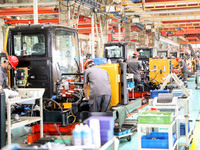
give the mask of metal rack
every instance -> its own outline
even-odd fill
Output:
[[[179,143],[180,146],[185,146],[185,148],[186,150],[189,146],[193,138],[194,126],[190,126],[189,128],[188,123],[189,125],[189,120],[191,120],[189,114],[190,116],[190,109],[189,111],[190,103],[190,96],[185,98],[180,98],[178,99],[179,103],[179,105],[180,105],[182,101],[183,103],[184,104],[180,106],[184,111],[184,115],[180,115],[176,118],[180,121],[178,122],[182,122],[185,123],[185,135],[180,136],[181,138],[185,138],[185,142],[183,143]],[[189,89],[190,95],[192,95],[192,91],[190,90]],[[174,90],[177,92],[182,92],[179,90],[180,91],[176,90]],[[189,130],[190,127],[190,131]]]
[[[149,129],[149,131],[153,129],[151,128],[167,128],[168,130],[167,129],[168,137],[169,137],[168,140],[168,147],[169,145],[168,149],[164,149],[167,150],[173,150],[177,147],[178,150],[178,136],[177,136],[176,137],[176,141],[173,146],[173,128],[175,125],[176,132],[175,130],[176,134],[177,135],[179,134],[178,131],[177,121],[175,120],[170,124],[138,124],[138,129],[137,127],[138,135],[138,149],[141,150],[152,150],[152,149],[152,148],[146,148],[142,148],[141,143],[142,132],[142,128],[146,127],[144,128],[146,128],[146,133],[148,133],[147,130],[148,127]],[[154,149],[158,150],[162,150],[160,149],[153,148]]]
[[[179,125],[181,121],[181,123],[185,123],[185,135],[183,135],[177,134],[177,137],[186,139],[181,144],[179,141],[178,145],[181,146],[185,146],[185,148],[188,148],[193,138],[194,126],[188,125],[190,120],[191,120],[189,114],[190,116],[190,109],[189,111],[190,103],[190,96],[183,98],[178,98],[178,105],[176,106],[153,106],[153,99],[150,100],[150,104],[149,109],[152,108],[157,108],[158,110],[162,110],[173,109],[175,113],[174,117],[176,118],[178,126]],[[172,91],[175,92],[179,93],[183,91],[183,89],[179,89],[181,90],[176,90]],[[188,95],[192,95],[192,91],[191,90],[187,90]],[[184,112],[182,113],[185,115],[181,115],[180,112],[181,108]],[[178,130],[180,130],[180,127],[178,127]]]
[[[43,97],[42,99],[45,90],[42,88],[28,88],[24,89],[20,88],[18,89],[19,95],[19,97],[9,98],[6,100],[7,108],[7,139],[8,143],[6,144],[11,144],[11,130],[17,128],[21,126],[27,125],[32,123],[40,121],[40,136],[43,137]],[[37,98],[40,102],[40,116],[38,117],[19,117],[19,120],[13,121],[11,119],[11,107],[13,104],[26,102],[28,101],[37,100]]]

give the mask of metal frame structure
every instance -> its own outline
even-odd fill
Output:
[[[11,98],[6,100],[7,106],[7,138],[8,144],[11,144],[11,130],[17,128],[21,126],[30,124],[36,122],[40,121],[40,136],[42,139],[43,135],[43,98],[43,94],[45,90],[43,89],[35,89],[31,88],[29,89],[21,88],[23,89],[18,89],[21,97]],[[34,100],[38,99],[39,99],[40,105],[40,116],[38,117],[20,117],[19,121],[11,121],[11,105],[12,105],[16,103],[21,103]],[[25,98],[20,98],[23,97]]]
[[[142,3],[138,3],[130,4],[124,5],[125,9],[126,12],[130,12],[147,11],[157,10],[176,9],[180,9],[195,8],[199,8],[200,6],[200,0],[186,0],[184,1],[174,1],[160,2],[156,2]],[[105,10],[107,6],[108,7],[121,7],[121,5],[112,5],[106,6],[108,5],[102,5],[102,10]],[[118,12],[120,12],[120,10],[115,10]]]
[[[176,136],[176,141],[173,146],[173,131],[174,133],[173,128],[175,125],[175,131],[177,135],[179,135],[178,126],[177,126],[178,124],[176,120],[175,120],[170,124],[139,124],[138,122],[137,132],[138,130],[138,149],[141,150],[151,150],[152,148],[142,148],[141,143],[142,132],[142,128],[146,127],[147,129],[148,127],[150,132],[152,129],[153,128],[167,128],[168,130],[167,129],[168,137],[168,149],[165,150],[173,150],[177,147],[178,150],[178,136]],[[153,148],[153,149],[157,150],[161,150],[162,149]]]

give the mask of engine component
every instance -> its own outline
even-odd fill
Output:
[[[22,68],[17,68],[16,71],[16,83],[18,87],[27,87],[28,83],[28,68],[26,67]]]

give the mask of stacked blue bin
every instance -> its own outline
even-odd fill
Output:
[[[150,90],[150,99],[152,99],[159,96],[157,95],[160,93],[169,93],[169,90]]]
[[[169,139],[168,137],[168,133],[162,132],[152,132],[148,135],[143,135],[141,141],[141,147],[144,148],[152,148],[163,149],[167,149],[169,148],[168,139]],[[173,145],[175,144],[176,140],[176,135],[177,134],[173,133]]]
[[[186,134],[185,131],[185,123],[180,123],[180,135],[185,135]],[[188,134],[190,131],[190,124],[188,122]]]

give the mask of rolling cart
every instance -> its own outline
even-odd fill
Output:
[[[131,141],[131,135],[132,137],[131,129],[123,128],[115,128],[114,130],[114,134],[116,138],[121,139],[121,138],[125,138],[128,140],[126,141]]]

